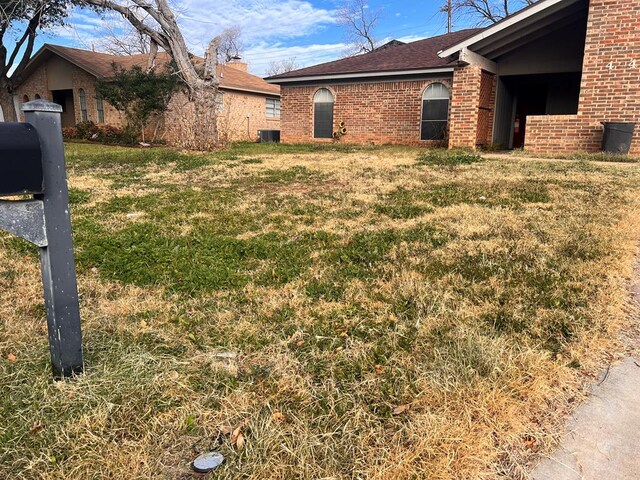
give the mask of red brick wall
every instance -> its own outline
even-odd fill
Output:
[[[573,153],[577,151],[599,151],[602,135],[602,129],[600,125],[592,125],[579,115],[545,115],[543,116],[527,116],[526,149],[532,153],[559,154]]]
[[[450,111],[450,124],[449,147],[475,148],[478,140],[479,107],[480,103],[482,78],[482,71],[480,66],[470,65],[465,67],[456,67],[454,71],[453,82],[452,100]]]
[[[491,144],[493,139],[493,126],[496,97],[496,89],[497,83],[495,75],[482,70],[481,76],[480,97],[479,101],[478,124],[476,143],[477,146],[486,146]]]
[[[281,91],[282,98],[281,141],[290,143],[315,141],[320,142],[332,140],[313,138],[313,97],[318,88],[328,88],[334,95],[334,131],[340,121],[344,121],[348,133],[341,138],[343,142],[385,144],[434,145],[433,141],[420,141],[420,134],[422,95],[428,85],[435,82],[441,82],[451,89],[451,82],[448,78],[437,80],[425,80],[327,85],[299,86],[282,86]]]
[[[525,148],[534,153],[552,153],[558,150],[549,141],[549,135],[560,136],[558,146],[565,151],[596,151],[600,149],[602,134],[601,121],[640,122],[640,33],[640,0],[591,0],[590,6],[578,116],[528,117]],[[640,125],[637,126],[631,149],[631,154],[640,155]]]

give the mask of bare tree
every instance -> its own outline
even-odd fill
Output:
[[[219,36],[220,42],[218,50],[218,61],[223,64],[227,63],[233,59],[242,56],[244,48],[242,40],[242,32],[240,27],[236,26],[225,29]]]
[[[68,7],[74,4],[74,1],[64,0],[0,0],[0,94],[2,98],[2,104],[9,108],[7,117],[12,120],[17,120],[18,116],[13,99],[13,91],[21,81],[23,72],[33,54],[36,37],[43,30],[53,27],[63,25],[68,13]],[[12,46],[9,51],[8,45]]]
[[[270,62],[266,72],[268,76],[273,76],[289,72],[301,68],[294,56],[290,58]]]
[[[196,57],[190,54],[184,37],[179,27],[175,16],[166,0],[81,0],[83,4],[118,13],[143,35],[149,37],[151,44],[151,51],[149,65],[153,65],[153,58],[157,52],[157,47],[161,48],[171,56],[177,67],[177,71],[185,85],[189,100],[193,108],[193,121],[189,122],[191,131],[183,132],[182,139],[191,139],[181,145],[188,148],[201,149],[213,148],[217,143],[217,128],[215,116],[215,106],[218,95],[219,80],[216,73],[217,53],[220,39],[216,37],[210,43],[205,54],[204,69]]]
[[[114,55],[125,55],[150,54],[150,42],[148,37],[132,26],[128,23],[117,22],[113,19],[105,19],[103,26],[102,39],[95,44],[98,50]]]
[[[382,14],[382,9],[374,9],[370,8],[366,0],[346,0],[338,10],[337,17],[338,23],[343,26],[347,41],[351,44],[350,51],[355,54],[370,52],[376,48],[377,44],[374,33],[377,24]]]
[[[453,11],[462,16],[469,17],[474,20],[480,25],[496,23],[522,8],[536,3],[539,0],[453,0]]]

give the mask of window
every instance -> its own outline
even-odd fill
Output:
[[[421,130],[421,140],[442,140],[446,137],[448,121],[450,94],[448,89],[443,83],[433,83],[427,87],[423,95]]]
[[[26,103],[30,101],[29,98],[29,96],[25,94],[23,97],[23,103]]]
[[[266,98],[266,114],[267,118],[280,118],[280,99],[274,98]]]
[[[86,99],[86,95],[84,89],[79,89],[80,110],[81,112],[81,121],[84,122],[88,121],[88,116]]]
[[[333,116],[334,98],[332,93],[327,89],[324,88],[317,91],[314,97],[314,138],[332,138],[333,130]]]
[[[103,97],[101,93],[97,93],[96,96],[96,101],[97,115],[98,123],[105,123],[104,108],[104,104]]]
[[[38,100],[36,99],[41,99],[41,96],[38,94],[36,94],[34,98],[34,99]]]

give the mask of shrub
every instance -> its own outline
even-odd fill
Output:
[[[78,138],[78,132],[76,128],[74,127],[66,127],[62,129],[63,137],[65,140],[76,139]]]
[[[94,122],[90,121],[86,121],[77,124],[76,126],[77,134],[77,138],[89,140],[93,138],[97,134],[99,133],[99,128]]]
[[[137,133],[127,128],[123,129],[112,125],[97,125],[92,122],[82,122],[73,127],[69,127],[63,128],[63,138],[66,140],[87,140],[100,143],[111,144],[133,145],[137,143]]]

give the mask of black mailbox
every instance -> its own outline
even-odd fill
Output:
[[[24,194],[36,194],[43,193],[43,177],[41,149],[39,136],[36,130],[32,125],[24,123],[0,123],[0,196]]]

